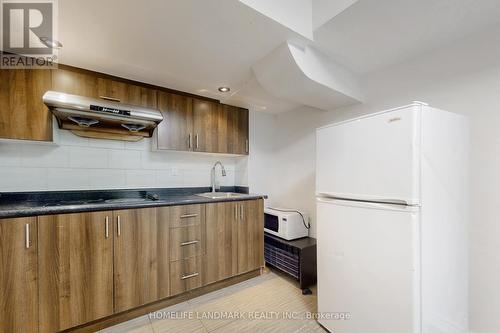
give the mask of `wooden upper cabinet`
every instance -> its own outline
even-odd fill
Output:
[[[201,152],[217,152],[218,144],[218,123],[217,119],[218,111],[218,104],[208,101],[196,99],[193,99],[193,133],[194,137],[193,144],[193,150]]]
[[[51,89],[51,74],[52,70],[44,69],[2,69],[0,72],[0,138],[25,140],[46,141],[52,141],[53,137],[52,128],[52,116],[48,109],[44,104],[42,100],[43,94],[47,91]]]
[[[115,101],[127,104],[151,108],[157,108],[157,91],[155,90],[140,86],[104,78],[98,78],[98,97],[105,100]]]
[[[203,270],[203,283],[204,285],[225,279],[238,274],[238,268],[237,264],[238,256],[237,252],[238,248],[238,208],[239,202],[226,202],[224,203],[214,203],[206,205],[206,255],[202,262]]]
[[[54,71],[53,78],[53,90],[70,94],[78,95],[95,98],[100,98],[104,100],[117,101],[127,104],[153,108],[157,108],[157,94],[156,90],[103,77],[93,73],[75,69],[59,69]]]
[[[244,273],[263,267],[264,263],[264,223],[263,200],[261,199],[255,200],[243,201],[239,203],[238,242],[238,273]]]
[[[41,333],[50,333],[66,329],[113,314],[113,255],[112,212],[94,212],[90,213],[81,213],[43,216],[38,218],[39,232],[39,272],[40,304],[39,308]]]
[[[157,208],[152,208],[114,211],[114,229],[115,233],[114,246],[114,288],[115,312],[123,311],[159,300],[158,284],[169,282],[158,280],[158,239]]]
[[[52,90],[69,94],[85,96],[86,97],[99,98],[98,83],[98,77],[94,75],[81,71],[62,69],[61,68],[53,71],[53,76],[52,80],[53,84]]]
[[[0,220],[0,333],[22,332],[31,333],[38,332],[38,296],[37,271],[38,267],[37,260],[37,226],[36,218],[28,218],[6,219]]]
[[[219,129],[223,127],[223,130],[219,132],[219,152],[224,153],[246,155],[249,153],[249,114],[247,109],[237,107],[228,105],[221,105],[220,108],[221,108],[219,120]]]
[[[193,149],[193,123],[192,98],[160,91],[158,93],[158,107],[164,118],[157,128],[157,148],[163,150],[173,150],[188,151]]]

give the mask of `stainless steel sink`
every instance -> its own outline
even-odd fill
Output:
[[[247,194],[238,193],[230,192],[209,192],[205,193],[195,194],[198,196],[204,197],[212,199],[229,198],[235,198],[247,196]]]

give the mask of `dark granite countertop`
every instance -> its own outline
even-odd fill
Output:
[[[268,197],[266,195],[248,194],[248,187],[222,187],[220,191],[241,193],[246,195],[236,197],[212,199],[195,195],[199,193],[210,192],[210,187],[198,187],[196,188],[162,188],[119,190],[60,191],[0,193],[0,218],[24,217],[55,214],[126,209],[207,203],[248,200]],[[158,200],[147,199],[148,194],[154,194],[158,196]]]

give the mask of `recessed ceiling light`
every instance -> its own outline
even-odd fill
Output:
[[[217,89],[221,92],[229,92],[230,90],[230,88],[228,87],[220,87]]]
[[[58,41],[57,40],[46,37],[41,37],[39,38],[42,43],[48,47],[53,49],[57,49],[62,48],[63,44]]]

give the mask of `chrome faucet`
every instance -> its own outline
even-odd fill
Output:
[[[212,192],[215,192],[216,190],[216,178],[215,172],[216,166],[219,164],[221,166],[222,176],[224,177],[226,176],[226,172],[224,167],[222,163],[219,161],[217,161],[214,165],[211,170],[211,182]],[[218,189],[220,189],[220,187],[217,188]]]

